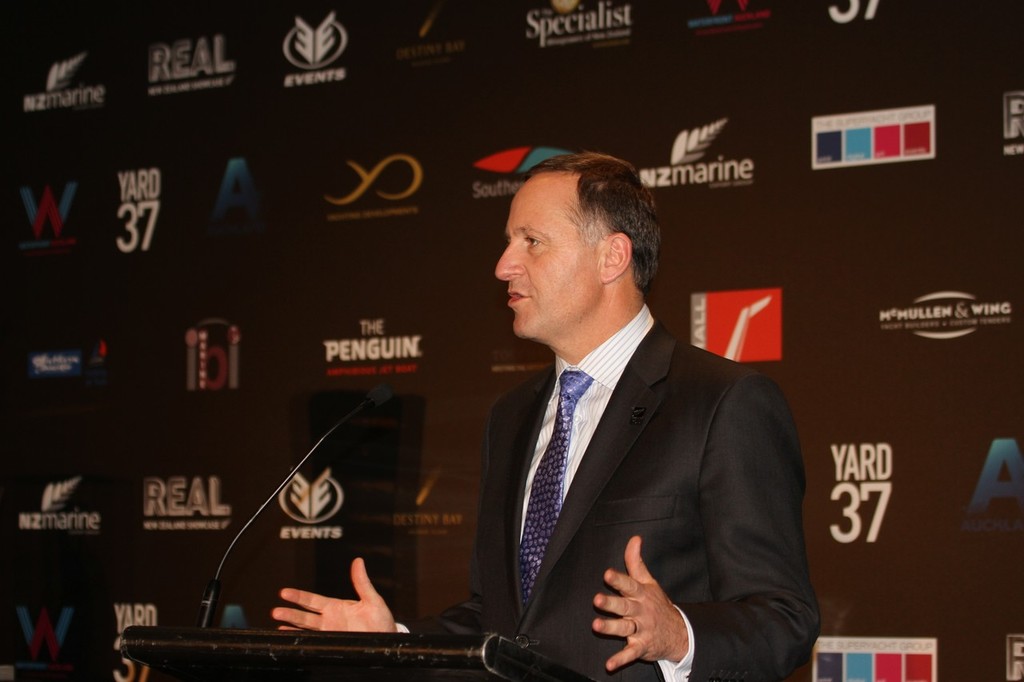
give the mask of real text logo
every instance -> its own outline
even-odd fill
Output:
[[[398,202],[410,197],[418,191],[423,181],[424,173],[420,162],[413,156],[402,153],[396,153],[384,158],[368,171],[360,164],[351,160],[345,162],[355,172],[360,182],[346,194],[339,196],[325,194],[324,198],[327,203],[339,207],[346,207],[360,199],[372,188],[376,197],[389,202]],[[340,221],[358,219],[381,218],[417,214],[420,207],[413,205],[402,205],[383,208],[334,212],[327,213],[328,221]]]
[[[496,174],[513,175],[518,176],[524,174],[537,164],[557,155],[569,153],[569,150],[553,147],[540,146],[536,147],[522,146],[501,151],[487,156],[473,163],[474,168]],[[518,177],[513,179],[501,179],[493,181],[474,181],[472,185],[472,195],[474,199],[512,196],[520,189],[524,181]]]
[[[1012,320],[1012,303],[1004,300],[980,301],[973,294],[955,291],[938,291],[915,298],[912,306],[887,308],[879,311],[880,329],[888,331],[909,331],[918,336],[931,339],[946,340],[969,335],[984,327],[1009,324]]]
[[[53,63],[48,73],[45,92],[27,95],[23,99],[23,112],[32,112],[59,109],[84,109],[102,107],[105,102],[106,89],[104,85],[83,85],[71,86],[73,79],[87,56],[88,52],[82,52],[66,60]]]
[[[1024,532],[1024,459],[1017,441],[1012,438],[998,438],[993,440],[984,463],[962,525],[962,530],[974,532]]]
[[[219,476],[213,475],[208,477],[196,476],[146,477],[143,481],[143,529],[148,530],[166,531],[189,530],[218,530],[226,528],[231,522],[232,506],[222,502],[222,483]]]
[[[628,44],[633,28],[632,5],[628,3],[617,4],[611,0],[598,0],[594,9],[586,9],[579,0],[551,0],[551,8],[530,9],[526,16],[527,26],[525,36],[528,40],[536,41],[541,48],[589,43],[594,47],[606,47]]]
[[[69,181],[63,186],[58,204],[50,185],[45,185],[38,202],[31,186],[21,186],[20,193],[34,239],[20,242],[19,247],[25,255],[45,255],[68,254],[77,242],[76,238],[64,235],[66,223],[78,186],[77,181]],[[48,225],[53,236],[52,240],[44,237]]]
[[[339,58],[347,46],[348,38],[345,28],[337,21],[335,12],[331,11],[315,28],[299,16],[295,16],[295,24],[285,37],[282,48],[285,58],[293,65],[307,72],[287,74],[284,80],[284,87],[303,86],[344,80],[347,71],[343,68],[325,68]]]
[[[190,391],[215,391],[225,389],[237,389],[239,384],[239,362],[240,330],[238,326],[220,318],[207,318],[187,330],[185,335],[186,351],[186,388]]]
[[[936,110],[934,105],[813,117],[812,122],[812,168],[816,170],[875,164],[934,159],[936,155]]]
[[[695,293],[691,295],[691,344],[737,362],[776,361],[782,359],[782,290],[778,288],[766,289]]]
[[[344,530],[339,526],[326,526],[310,527],[330,519],[340,510],[344,500],[344,493],[342,487],[332,476],[331,468],[327,467],[314,480],[309,481],[300,473],[296,473],[288,485],[278,496],[278,501],[283,511],[294,520],[307,525],[303,527],[282,527],[280,533],[281,539],[340,539]]]
[[[671,149],[669,166],[639,169],[641,180],[649,187],[667,187],[683,185],[705,185],[711,188],[733,187],[749,185],[754,182],[754,162],[751,158],[738,159],[727,159],[721,154],[713,161],[708,162],[700,161],[728,123],[728,118],[721,118],[704,126],[681,131],[677,136]]]
[[[149,88],[148,95],[153,96],[221,88],[232,84],[237,64],[226,57],[226,40],[224,34],[215,34],[212,39],[204,36],[195,40],[183,39],[170,43],[154,43],[149,46],[148,71]]]

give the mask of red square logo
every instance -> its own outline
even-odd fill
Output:
[[[904,155],[908,156],[921,155],[927,155],[931,153],[931,122],[922,122],[920,123],[912,123],[904,125]]]
[[[695,345],[732,360],[740,362],[777,361],[782,359],[782,288],[766,289],[700,293],[691,295],[691,342]]]

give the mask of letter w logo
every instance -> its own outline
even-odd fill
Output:
[[[49,651],[51,660],[56,661],[59,655],[60,649],[65,640],[74,611],[73,607],[62,607],[56,628],[53,626],[47,609],[43,607],[33,628],[27,607],[17,606],[16,610],[26,643],[29,647],[30,654],[33,661],[37,660],[44,641]]]
[[[49,221],[55,236],[60,237],[77,189],[77,182],[67,182],[63,190],[59,206],[55,201],[50,185],[45,186],[40,200],[37,204],[32,188],[23,186],[20,191],[29,221],[36,239],[41,238],[45,224]]]

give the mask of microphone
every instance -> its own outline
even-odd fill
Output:
[[[385,382],[371,389],[363,400],[351,411],[332,426],[316,443],[290,472],[270,496],[249,519],[238,532],[228,547],[221,560],[214,577],[209,581],[202,597],[196,623],[199,628],[206,628],[211,625],[217,606],[221,587],[220,576],[223,567],[230,553],[239,539],[268,505],[284,488],[318,447],[338,428],[366,408],[379,406],[389,400],[393,395],[392,388]]]

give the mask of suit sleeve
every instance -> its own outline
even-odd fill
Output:
[[[795,427],[784,398],[774,383],[762,375],[751,374],[738,379],[720,398],[709,425],[701,468],[699,508],[706,544],[711,601],[680,605],[693,625],[696,646],[691,682],[718,677],[751,680],[780,680],[806,661],[819,631],[818,605],[809,579],[803,533],[801,508],[805,484],[803,466]]]

